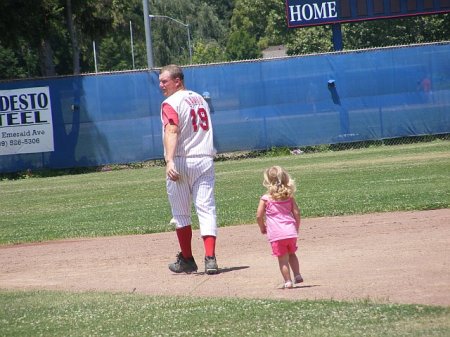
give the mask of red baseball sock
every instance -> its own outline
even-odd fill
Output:
[[[215,256],[215,251],[216,237],[214,236],[203,236],[204,245],[205,249],[205,256]]]
[[[189,258],[193,256],[192,251],[191,245],[192,235],[192,229],[190,225],[181,228],[177,228],[176,231],[181,251],[184,258]]]

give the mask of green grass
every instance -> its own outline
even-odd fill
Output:
[[[277,164],[286,168],[296,180],[298,188],[297,197],[303,217],[327,216],[405,210],[419,210],[448,208],[450,204],[450,141],[437,140],[432,142],[392,146],[377,146],[372,148],[276,157],[271,156],[233,161],[221,161],[216,163],[216,197],[219,226],[255,223],[255,213],[259,197],[265,192],[262,186],[262,172],[266,167]],[[31,242],[69,238],[153,233],[171,230],[167,223],[171,217],[165,189],[164,168],[159,166],[51,177],[0,181],[0,244]],[[194,227],[198,226],[194,213]]]
[[[317,337],[336,336],[377,336],[409,336],[450,336],[450,308],[414,305],[378,304],[365,301],[348,302],[328,301],[281,301],[257,299],[248,300],[230,299],[205,299],[181,297],[153,297],[136,294],[96,293],[74,293],[38,291],[34,292],[18,292],[0,291],[0,330],[3,336],[188,336],[313,336]]]

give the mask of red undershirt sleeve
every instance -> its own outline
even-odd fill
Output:
[[[167,103],[163,103],[162,108],[162,116],[164,128],[167,124],[175,125],[179,125],[179,120],[177,112],[174,110],[172,106]]]

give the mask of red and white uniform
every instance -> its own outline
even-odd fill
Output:
[[[214,191],[215,178],[213,157],[216,153],[213,143],[213,131],[209,107],[206,101],[198,93],[188,90],[181,90],[176,92],[163,101],[161,108],[161,115],[163,130],[168,123],[178,125],[178,135],[174,161],[181,178],[176,181],[166,179],[168,198],[171,205],[173,215],[177,228],[191,225],[191,205],[193,200],[199,220],[201,236],[217,236],[217,230]]]
[[[213,131],[210,116],[209,106],[202,96],[192,91],[186,90],[179,90],[162,102],[162,116],[163,128],[172,119],[179,129],[179,133],[175,156],[191,157],[196,156],[209,156],[213,157],[216,153],[213,144]]]

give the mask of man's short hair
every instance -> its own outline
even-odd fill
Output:
[[[161,68],[160,73],[160,74],[166,71],[169,72],[170,75],[172,79],[178,78],[182,81],[184,81],[184,74],[181,67],[178,66],[174,64],[170,64]]]

